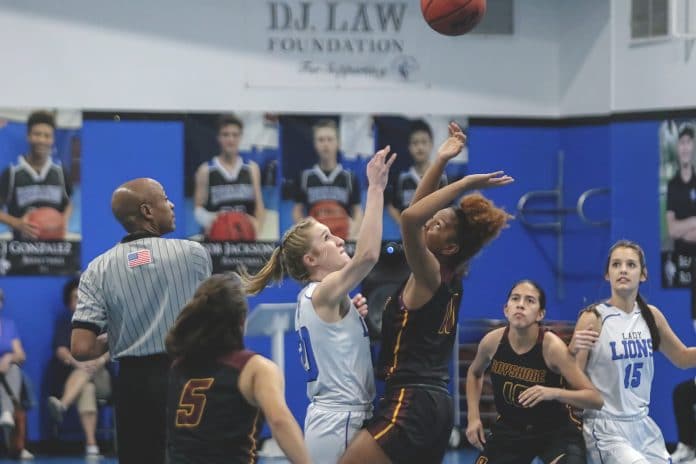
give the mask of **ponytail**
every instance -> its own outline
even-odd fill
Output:
[[[636,300],[641,312],[642,317],[646,321],[651,335],[652,341],[652,345],[653,351],[659,351],[659,348],[661,340],[653,312],[640,294],[638,294]]]
[[[302,283],[309,280],[309,273],[304,264],[304,255],[310,251],[312,239],[310,232],[311,228],[317,223],[315,219],[309,217],[302,220],[293,226],[283,235],[280,246],[275,248],[269,260],[257,274],[251,276],[244,267],[239,270],[247,295],[256,295],[271,283],[281,283],[286,273],[295,280]]]
[[[254,275],[249,274],[244,266],[240,267],[239,272],[247,295],[256,295],[271,283],[275,283],[282,282],[284,275],[281,246],[275,248],[268,262]]]

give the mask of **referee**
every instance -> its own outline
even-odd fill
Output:
[[[175,230],[173,206],[160,183],[152,179],[141,178],[127,182],[115,190],[112,197],[112,212],[128,233],[122,241],[92,261],[80,279],[77,308],[74,314],[71,347],[72,355],[79,360],[94,359],[108,350],[119,363],[119,373],[115,382],[115,403],[119,462],[126,464],[137,463],[164,463],[166,440],[166,405],[169,362],[164,343],[165,337],[183,307],[192,296],[201,282],[211,275],[212,264],[207,251],[198,243],[185,240],[165,239],[160,236]]]

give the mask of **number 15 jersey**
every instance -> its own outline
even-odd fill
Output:
[[[586,372],[589,378],[602,395],[604,399],[603,411],[615,416],[633,416],[639,414],[646,414],[650,401],[651,384],[654,372],[652,339],[648,327],[637,304],[631,312],[627,313],[615,307],[605,304],[599,304],[595,307],[601,322],[600,337],[590,352],[586,368]]]

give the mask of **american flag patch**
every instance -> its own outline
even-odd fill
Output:
[[[146,249],[143,249],[132,252],[127,255],[128,267],[131,268],[147,264],[152,263],[152,258],[150,250]]]

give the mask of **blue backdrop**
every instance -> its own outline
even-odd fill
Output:
[[[612,219],[606,227],[593,227],[581,222],[575,215],[567,216],[564,228],[564,297],[558,295],[556,235],[549,231],[528,229],[517,220],[472,262],[470,275],[466,280],[461,319],[488,317],[500,318],[505,297],[510,285],[519,278],[532,278],[540,282],[548,293],[548,318],[574,320],[580,307],[609,295],[609,290],[602,277],[607,249],[614,240],[621,238],[636,240],[645,248],[651,277],[641,288],[649,301],[662,309],[675,331],[688,346],[696,343],[689,312],[689,294],[687,290],[662,290],[659,279],[658,150],[658,120],[563,127],[506,126],[473,124],[469,129],[470,157],[469,173],[503,169],[517,180],[506,188],[487,192],[492,199],[514,214],[519,197],[531,190],[550,190],[556,188],[558,152],[563,151],[565,159],[564,191],[566,207],[574,207],[579,195],[588,188],[611,187],[610,195],[596,197],[588,202],[588,216]],[[133,177],[152,176],[159,180],[176,206],[177,218],[184,218],[183,125],[177,122],[126,122],[86,121],[82,131],[83,261],[85,265],[120,239],[123,233],[111,214],[109,205],[111,192],[118,184]],[[16,320],[28,355],[27,372],[39,386],[51,354],[53,322],[63,309],[60,301],[63,278],[43,277],[5,278],[1,282],[7,294],[7,316]],[[694,372],[675,369],[661,354],[657,354],[651,413],[669,441],[677,440],[671,405],[671,390],[677,382],[694,376]],[[303,373],[294,356],[296,346],[292,334],[286,337],[286,394],[291,409],[302,424],[306,405]],[[261,297],[251,298],[250,307],[262,302],[292,302],[300,288],[289,282],[280,287],[267,289]],[[46,437],[45,391],[40,391],[41,406],[29,414],[29,439],[36,440]],[[270,341],[262,337],[250,337],[248,347],[270,356]],[[552,214],[536,218],[545,221],[557,219]],[[171,236],[184,237],[186,232],[182,228]],[[553,207],[552,203],[541,201],[539,207]]]

